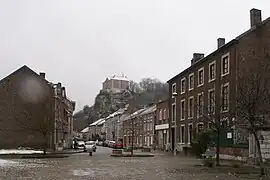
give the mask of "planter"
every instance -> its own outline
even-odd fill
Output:
[[[112,152],[113,155],[122,155],[123,154],[123,150],[121,149],[113,149]]]
[[[142,152],[151,152],[151,148],[147,147],[143,147],[145,148],[142,148]]]

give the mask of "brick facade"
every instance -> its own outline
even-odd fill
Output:
[[[151,145],[152,147],[155,142],[155,135],[154,127],[156,115],[156,105],[141,109],[135,112],[130,116],[123,121],[123,135],[124,133],[123,143],[125,147],[133,145],[132,144],[132,137],[133,139],[133,143],[134,147],[141,147],[145,146],[150,147]]]
[[[155,130],[156,148],[161,149],[165,149],[166,144],[169,142],[169,115],[168,100],[163,100],[165,101],[161,101],[156,104],[156,115]]]
[[[43,72],[39,75],[26,66],[25,65],[11,74],[0,81],[0,122],[1,128],[0,135],[2,139],[0,143],[0,148],[16,148],[21,146],[26,147],[43,148],[45,139],[42,134],[46,129],[51,132],[47,140],[49,147],[53,149],[57,147],[57,140],[61,137],[63,147],[63,142],[67,145],[69,140],[67,136],[62,135],[65,134],[72,134],[72,116],[76,103],[60,96],[55,95],[54,86],[45,79],[45,75]],[[63,92],[64,88],[61,88],[63,95],[66,95]],[[67,137],[66,139],[62,138]]]
[[[227,124],[234,120],[237,120],[237,116],[231,117],[232,112],[235,108],[236,103],[237,87],[238,82],[237,79],[239,73],[249,73],[249,69],[264,61],[266,56],[270,54],[270,18],[269,18],[262,22],[257,19],[258,22],[252,22],[253,24],[250,29],[226,44],[225,43],[223,38],[218,38],[218,49],[205,57],[200,53],[194,53],[193,58],[191,62],[191,66],[168,81],[169,85],[169,106],[170,128],[170,141],[172,145],[172,149],[176,149],[180,152],[185,146],[189,146],[192,135],[190,131],[206,129],[210,126],[209,122],[201,115],[198,107],[202,107],[209,110],[209,107],[214,107],[213,112],[216,117],[220,118],[221,123]],[[233,134],[234,142],[239,143],[247,143],[247,136],[236,129]],[[252,9],[250,14],[260,14],[260,10]],[[211,104],[211,95],[214,100]],[[198,105],[200,101],[202,105]]]

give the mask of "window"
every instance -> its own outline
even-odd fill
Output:
[[[184,143],[185,141],[185,125],[181,125],[181,138],[180,143]]]
[[[204,83],[204,68],[202,68],[198,70],[198,86],[202,86]]]
[[[229,121],[227,117],[221,119],[220,127],[223,128],[228,128],[229,124]]]
[[[182,78],[181,81],[181,94],[185,93],[186,86],[185,88],[186,85],[185,82],[185,78]]]
[[[229,53],[226,54],[221,57],[221,75],[224,76],[228,74],[229,74]]]
[[[193,90],[194,88],[194,73],[193,73],[189,75],[189,80],[188,78],[189,82],[189,90]]]
[[[222,85],[221,90],[221,108],[222,112],[225,112],[229,110],[229,83],[225,83],[227,84]]]
[[[197,130],[198,132],[202,132],[204,127],[203,123],[198,123],[197,126]]]
[[[208,112],[209,114],[213,114],[215,111],[215,90],[214,89],[210,89],[208,92]]]
[[[194,98],[193,97],[189,97],[188,104],[188,118],[193,118],[194,112]]]
[[[163,119],[164,119],[168,118],[166,117],[167,113],[165,108],[163,114]]]
[[[172,94],[175,93],[176,93],[176,83],[172,84]]]
[[[188,126],[188,142],[189,144],[192,140],[193,136],[193,126],[194,125],[190,124]]]
[[[174,103],[172,106],[172,122],[175,122],[176,116],[176,105]]]
[[[180,111],[181,116],[181,120],[184,120],[185,118],[185,100],[183,100],[185,99],[181,100],[181,113]]]
[[[204,112],[202,111],[204,111],[203,107],[204,109],[203,104],[203,92],[202,92],[198,94],[197,105],[198,103],[197,112],[197,117],[201,117],[202,116]]]
[[[215,81],[216,71],[216,65],[215,61],[209,64],[209,82],[213,81],[214,79]]]
[[[162,109],[160,109],[159,112],[159,120],[162,120]]]

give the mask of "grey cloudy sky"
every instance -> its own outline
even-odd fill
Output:
[[[131,79],[137,81],[144,77],[154,77],[165,81],[189,66],[193,52],[201,52],[207,54],[217,48],[216,39],[223,36],[227,42],[249,28],[249,10],[254,7],[262,10],[263,19],[270,17],[270,0],[228,0],[224,1],[210,0],[191,0],[187,1],[177,0],[48,0],[0,0],[0,57],[1,61],[0,72],[0,79],[16,69],[25,64],[37,72],[44,71],[48,79],[54,82],[61,81],[67,88],[68,96],[77,102],[77,110],[86,104],[92,105],[95,97],[101,88],[101,84],[108,75],[125,73]]]

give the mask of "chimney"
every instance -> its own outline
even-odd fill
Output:
[[[66,98],[66,94],[65,87],[62,87],[62,97]]]
[[[197,62],[201,59],[204,58],[204,54],[202,53],[193,53],[193,57],[191,61],[191,65],[192,65]]]
[[[261,12],[262,11],[254,8],[250,10],[250,19],[251,27],[253,27],[261,23],[262,21]]]
[[[57,85],[57,95],[61,96],[61,84],[60,81]]]
[[[40,72],[40,76],[45,79],[45,73],[44,72]]]
[[[218,49],[224,45],[225,45],[225,38],[218,38],[217,41],[217,45],[218,47],[217,46]]]

